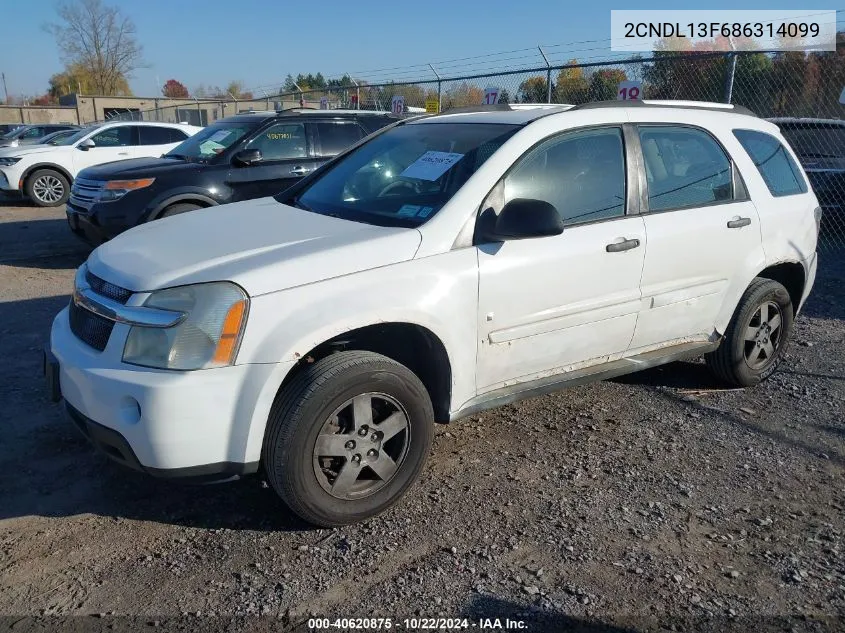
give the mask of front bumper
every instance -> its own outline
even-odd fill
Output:
[[[0,190],[7,192],[19,192],[19,176],[11,170],[3,168],[0,168]]]
[[[100,224],[96,216],[75,207],[70,202],[66,204],[66,217],[71,231],[84,241],[95,246],[99,245],[111,239],[123,231],[127,227],[119,226],[104,226]]]
[[[58,393],[64,399],[71,418],[89,439],[109,457],[127,466],[161,477],[232,476],[256,471],[260,454],[251,435],[263,431],[275,391],[271,380],[281,368],[275,364],[250,364],[188,372],[157,370],[124,364],[120,359],[129,326],[117,323],[103,352],[99,352],[82,342],[70,331],[67,307],[55,317],[51,333],[50,352],[45,362],[46,373],[55,372]]]

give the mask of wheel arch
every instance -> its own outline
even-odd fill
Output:
[[[287,374],[277,389],[281,390],[296,374],[298,369],[337,351],[369,351],[383,355],[409,368],[423,383],[431,398],[436,420],[448,422],[452,387],[452,375],[451,362],[446,347],[440,338],[427,327],[415,323],[398,321],[378,323],[357,327],[336,335],[314,346],[306,352],[299,355],[299,359]]]
[[[155,220],[169,207],[175,204],[186,203],[194,203],[204,207],[217,206],[219,203],[208,195],[197,192],[186,192],[173,195],[160,202],[155,205],[149,215],[149,220]]]
[[[54,163],[37,163],[26,168],[20,179],[24,187],[29,178],[38,170],[49,169],[59,172],[67,179],[69,184],[73,185],[74,178],[66,168]]]

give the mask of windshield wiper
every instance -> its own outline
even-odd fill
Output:
[[[163,156],[166,158],[171,158],[189,161],[189,157],[185,155],[168,153]]]

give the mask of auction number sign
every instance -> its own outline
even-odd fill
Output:
[[[325,110],[329,109],[328,98],[324,96],[325,97],[321,97],[320,102],[320,109]]]
[[[399,95],[395,95],[392,99],[391,104],[391,112],[394,114],[400,114],[404,113],[405,103],[404,96]]]
[[[628,100],[640,100],[643,98],[642,87],[642,82],[638,81],[631,81],[627,80],[619,82],[617,90],[617,100],[627,101]]]
[[[498,103],[500,94],[500,90],[499,87],[487,87],[485,91],[483,103],[485,105],[493,105]]]

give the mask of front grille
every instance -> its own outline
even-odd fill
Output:
[[[83,210],[88,211],[92,207],[98,196],[99,191],[103,189],[106,183],[102,181],[91,180],[82,178],[77,178],[74,182],[71,191],[69,202],[74,206]]]
[[[92,290],[97,293],[120,303],[124,305],[133,293],[131,291],[106,281],[87,270],[85,274],[86,280]]]
[[[115,323],[78,306],[71,300],[69,308],[69,320],[71,331],[81,340],[93,348],[99,351],[103,351],[107,344]]]

